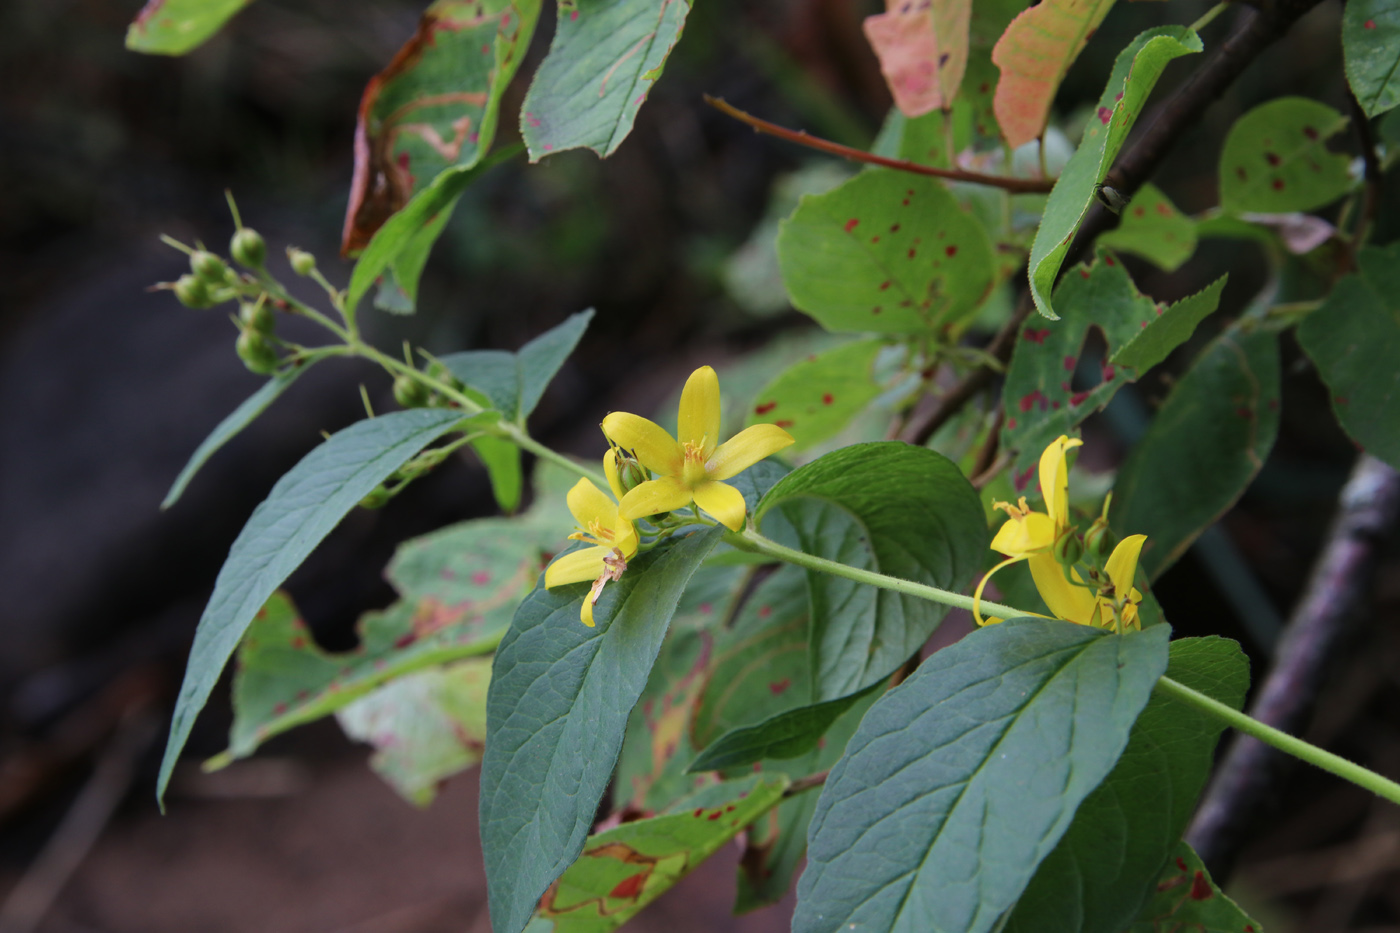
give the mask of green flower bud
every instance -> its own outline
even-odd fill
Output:
[[[392,494],[388,488],[381,484],[360,500],[359,504],[362,508],[369,509],[377,509],[382,507],[388,503],[392,497]]]
[[[252,329],[244,329],[236,341],[237,354],[251,372],[262,375],[268,375],[276,371],[279,361],[275,348],[270,344],[262,333]]]
[[[1090,559],[1100,566],[1104,565],[1118,543],[1117,537],[1109,527],[1106,518],[1100,517],[1093,522],[1085,536],[1085,547]]]
[[[300,276],[309,276],[316,268],[316,260],[312,253],[290,246],[287,249],[287,257],[294,272]]]
[[[275,316],[271,307],[264,301],[253,302],[240,305],[239,316],[245,327],[264,335],[271,334],[275,328]]]
[[[230,271],[223,259],[215,254],[204,250],[197,250],[190,255],[190,266],[195,275],[210,285],[224,285],[227,281],[227,276]]]
[[[396,400],[402,407],[407,408],[423,407],[429,400],[429,394],[427,390],[419,380],[407,374],[402,374],[395,379],[393,385],[393,393]]]
[[[187,307],[199,309],[210,307],[215,303],[204,280],[192,274],[184,274],[174,284],[173,289],[178,300]]]
[[[1053,551],[1056,561],[1064,567],[1070,567],[1079,561],[1083,555],[1084,549],[1074,528],[1070,528],[1055,542]]]
[[[257,269],[262,267],[266,258],[266,246],[264,240],[254,229],[244,227],[238,230],[233,236],[230,246],[230,254],[235,261],[248,268]]]
[[[651,479],[649,471],[641,465],[632,453],[621,448],[614,448],[619,481],[624,491],[628,492]]]

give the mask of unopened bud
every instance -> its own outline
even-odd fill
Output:
[[[245,328],[240,334],[236,343],[236,352],[247,368],[252,372],[262,375],[268,375],[276,371],[279,361],[276,350],[259,331]]]
[[[640,464],[633,453],[619,448],[614,448],[614,455],[616,462],[618,478],[623,491],[628,492],[645,482],[650,481],[650,472]]]
[[[1100,517],[1093,522],[1085,536],[1085,547],[1090,558],[1099,566],[1103,566],[1115,548],[1118,542],[1117,537],[1109,527],[1106,518]]]
[[[1077,529],[1071,528],[1066,530],[1054,544],[1054,556],[1057,562],[1065,567],[1070,567],[1079,561],[1083,555],[1084,549],[1077,534]]]
[[[310,253],[290,245],[287,249],[287,257],[294,272],[300,276],[309,276],[316,268],[316,258]]]
[[[264,300],[249,304],[240,305],[239,316],[245,327],[264,335],[272,333],[275,328],[275,316],[271,307]]]
[[[407,374],[400,374],[393,382],[393,394],[399,405],[405,408],[423,407],[429,400],[429,393],[422,383],[415,377]]]
[[[215,303],[204,280],[192,274],[186,274],[179,277],[174,284],[173,289],[178,300],[187,307],[199,309],[210,307]]]
[[[190,254],[190,265],[194,274],[207,283],[213,285],[226,285],[229,270],[223,259],[215,254],[204,250],[197,250]]]
[[[360,500],[359,504],[362,508],[369,509],[377,509],[383,507],[392,498],[392,494],[388,488],[381,484]]]
[[[235,261],[248,268],[257,269],[262,267],[266,258],[266,246],[262,236],[252,229],[244,227],[239,229],[234,235],[230,244],[230,255]]]

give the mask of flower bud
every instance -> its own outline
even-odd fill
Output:
[[[236,341],[236,352],[247,368],[252,372],[262,375],[269,375],[277,369],[279,360],[276,350],[267,340],[263,334],[253,329],[244,329]]]
[[[275,328],[275,316],[271,307],[264,301],[259,301],[251,304],[247,303],[240,305],[239,316],[245,327],[264,335],[271,334]]]
[[[1078,562],[1083,555],[1084,550],[1075,528],[1068,528],[1055,543],[1053,553],[1057,562],[1065,567],[1069,567]]]
[[[394,380],[393,387],[394,398],[401,407],[408,408],[422,407],[429,401],[429,393],[420,381],[416,378],[407,374],[401,374]]]
[[[210,252],[203,250],[197,250],[190,254],[190,265],[194,274],[205,282],[212,285],[224,285],[227,281],[227,276],[230,271],[222,258]]]
[[[309,276],[316,268],[316,261],[314,255],[304,250],[288,246],[287,251],[287,257],[294,272],[300,276]]]
[[[632,453],[619,448],[614,448],[614,454],[616,461],[618,480],[624,492],[629,492],[651,478],[648,470],[642,466]]]
[[[187,307],[199,309],[210,307],[215,303],[204,280],[192,274],[183,274],[174,284],[173,289],[178,300]]]
[[[1119,542],[1117,537],[1109,527],[1106,518],[1100,517],[1095,520],[1085,535],[1085,547],[1090,558],[1099,566],[1103,566]]]
[[[263,267],[266,257],[266,246],[262,236],[252,229],[244,227],[237,230],[230,243],[230,254],[233,259],[245,267],[256,269]]]
[[[387,487],[381,484],[360,500],[359,504],[362,508],[369,509],[377,509],[383,507],[392,498],[392,494]]]

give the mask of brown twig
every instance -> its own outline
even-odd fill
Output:
[[[830,769],[794,780],[784,792],[782,796],[786,799],[797,795],[813,788],[824,785],[830,773]]]
[[[1055,179],[1026,179],[984,174],[953,169],[940,169],[905,160],[889,158],[813,136],[805,131],[789,129],[754,116],[731,105],[723,99],[704,94],[704,102],[724,113],[751,126],[756,132],[768,134],[787,141],[853,161],[872,164],[917,174],[994,187],[1014,193],[1048,193],[1053,187]]]
[[[1368,117],[1353,92],[1348,89],[1348,100],[1363,159],[1365,186],[1360,214],[1351,243],[1353,251],[1366,239],[1380,203],[1383,173],[1375,137]]]
[[[1400,474],[1371,455],[1361,456],[1340,496],[1338,513],[1307,586],[1284,633],[1271,668],[1248,712],[1270,726],[1297,734],[1307,722],[1333,663],[1365,619],[1363,611],[1379,547],[1400,514]],[[1250,737],[1236,736],[1187,833],[1186,840],[1198,851],[1214,878],[1222,884],[1250,830],[1277,793],[1293,759]]]

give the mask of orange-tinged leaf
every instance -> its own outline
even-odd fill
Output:
[[[1015,17],[993,50],[991,59],[1002,70],[994,101],[994,112],[1009,145],[1016,147],[1037,138],[1045,125],[1053,98],[1066,72],[1113,4],[1113,0],[1046,0]]]
[[[915,117],[937,109],[951,108],[967,65],[971,0],[887,0],[887,12],[866,18],[863,28],[876,54],[897,106],[906,116]]]

